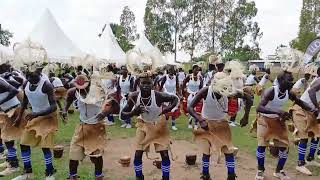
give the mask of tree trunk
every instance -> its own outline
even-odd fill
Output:
[[[175,47],[174,50],[174,62],[177,63],[177,36],[178,30],[177,26],[178,28],[177,21],[177,14],[176,12],[175,23],[175,33],[174,42],[175,40],[174,44],[175,42],[174,47]]]
[[[216,1],[214,1],[214,9],[213,13],[214,15],[212,27],[212,52],[215,53],[215,42],[216,28],[215,29],[216,25],[216,7],[217,9],[216,4],[217,6]]]

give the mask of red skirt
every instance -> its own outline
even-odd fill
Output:
[[[237,113],[239,109],[238,100],[238,98],[230,98],[228,102],[228,115],[232,117],[236,116]]]
[[[201,114],[202,110],[203,104],[202,100],[196,105],[195,110],[197,113]],[[183,100],[183,108],[185,115],[188,115],[188,111],[187,108],[188,110],[188,105],[187,100]]]

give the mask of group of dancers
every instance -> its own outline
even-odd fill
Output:
[[[320,166],[316,159],[320,133],[319,107],[320,97],[320,68],[314,65],[307,65],[304,70],[305,76],[293,85],[293,73],[291,68],[282,69],[277,75],[276,80],[271,79],[270,66],[265,66],[265,72],[260,81],[256,74],[258,69],[250,66],[248,78],[244,73],[246,68],[239,62],[235,60],[224,63],[220,57],[213,55],[209,57],[209,72],[203,76],[198,65],[193,65],[191,72],[187,76],[181,68],[176,70],[174,65],[166,66],[166,73],[161,73],[164,69],[159,70],[156,63],[163,57],[152,54],[142,54],[136,51],[128,51],[127,56],[127,65],[120,68],[121,73],[118,77],[114,74],[112,65],[93,67],[85,72],[83,67],[75,69],[76,77],[72,77],[67,69],[60,78],[54,76],[57,71],[56,65],[43,63],[38,57],[34,63],[32,57],[28,56],[30,63],[18,69],[14,60],[11,64],[3,61],[0,67],[0,125],[1,129],[0,158],[5,159],[0,165],[1,171],[0,176],[4,177],[20,171],[15,143],[20,142],[21,158],[23,165],[23,173],[13,180],[37,179],[33,173],[31,158],[31,150],[36,147],[42,148],[46,169],[45,174],[47,180],[52,180],[56,171],[53,165],[52,149],[55,145],[54,138],[58,128],[59,119],[68,122],[68,111],[74,105],[79,113],[79,123],[70,142],[69,156],[69,179],[75,180],[79,178],[77,170],[80,162],[88,155],[95,168],[92,179],[98,180],[103,179],[103,155],[107,139],[105,118],[111,119],[112,114],[120,114],[120,119],[124,121],[122,127],[132,128],[132,118],[136,118],[136,144],[133,164],[137,180],[144,180],[142,153],[148,153],[151,145],[155,147],[155,151],[161,155],[162,180],[170,179],[171,163],[170,146],[172,142],[168,125],[168,118],[172,119],[172,130],[177,130],[175,122],[180,115],[182,109],[189,117],[189,128],[193,128],[192,132],[202,152],[202,170],[200,179],[211,180],[210,171],[210,158],[213,153],[224,154],[228,180],[233,180],[237,179],[235,156],[237,150],[232,141],[232,131],[227,119],[228,115],[232,121],[243,108],[244,112],[239,125],[244,128],[249,122],[249,116],[255,95],[261,95],[261,99],[257,107],[257,118],[253,125],[257,135],[258,146],[256,155],[258,167],[255,179],[260,180],[264,179],[266,148],[271,145],[278,150],[279,161],[273,176],[283,180],[290,179],[284,168],[288,156],[289,140],[289,133],[286,121],[293,119],[294,130],[293,134],[298,145],[298,161],[296,170],[307,175],[313,175],[307,166]],[[289,111],[285,111],[285,106],[289,100],[295,102]],[[18,49],[36,50],[33,46],[25,46]],[[273,86],[266,88],[268,81],[273,82]],[[310,148],[307,158],[306,155],[308,144]]]

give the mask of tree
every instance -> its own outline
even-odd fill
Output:
[[[206,16],[205,12],[207,11],[209,7],[207,1],[208,0],[190,0],[189,2],[187,15],[186,20],[186,25],[189,29],[181,36],[180,37],[182,44],[183,49],[190,54],[192,60],[193,56],[194,58],[194,53],[198,45],[199,46],[202,42],[202,29],[204,21],[204,20]]]
[[[10,40],[13,36],[13,32],[12,34],[9,30],[3,29],[2,28],[1,23],[0,25],[0,44],[4,46],[8,46],[12,43],[10,43]]]
[[[173,38],[174,44],[174,49],[173,49],[175,57],[175,63],[177,58],[176,59],[178,49],[178,45],[179,41],[178,37],[185,32],[186,28],[187,29],[185,21],[186,21],[187,12],[188,2],[187,0],[169,0],[168,4],[169,8],[169,12],[171,12],[170,21],[168,22],[171,22],[171,27],[174,34],[174,40]]]
[[[114,35],[115,35],[116,39],[123,51],[127,52],[128,51],[133,48],[134,48],[134,45],[132,44],[131,43],[128,39],[125,34],[126,30],[125,27],[122,26],[114,23],[111,23],[110,26]]]
[[[244,47],[240,47],[235,49],[234,51],[226,52],[224,58],[229,61],[235,59],[237,59],[241,61],[255,60],[260,59],[260,54],[259,56],[260,50],[260,49],[251,48],[250,46],[246,45]]]
[[[173,45],[172,34],[170,26],[170,20],[172,17],[171,13],[167,11],[168,4],[167,6],[166,0],[148,0],[146,5],[144,18],[145,30],[145,34],[148,39],[152,44],[157,46],[162,53],[167,52],[173,52]]]
[[[230,19],[227,22],[226,27],[221,37],[221,47],[223,51],[233,51],[237,48],[242,47],[246,36],[251,35],[251,42],[255,45],[253,46],[258,47],[258,41],[257,41],[262,35],[259,28],[258,23],[253,21],[253,19],[257,14],[258,10],[256,7],[255,2],[251,1],[252,2],[247,2],[247,0],[239,0],[231,15]]]
[[[290,46],[295,49],[297,49],[304,52],[307,48],[310,43],[315,39],[320,32],[320,0],[303,0],[303,5],[301,11],[300,17],[300,21],[298,37],[290,42]]]
[[[120,17],[120,24],[124,29],[124,34],[129,41],[131,42],[135,41],[139,37],[137,33],[137,27],[135,23],[135,17],[134,13],[130,10],[128,6],[125,6]]]
[[[232,8],[234,4],[234,0],[209,0],[208,3],[209,8],[206,12],[206,16],[204,25],[203,30],[203,45],[205,49],[212,52],[212,53],[216,53],[217,50],[218,52],[219,41],[221,37],[223,31],[226,25],[226,21],[230,16],[232,12]]]

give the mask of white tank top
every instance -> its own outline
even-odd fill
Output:
[[[128,94],[129,94],[130,90],[130,82],[131,76],[127,75],[126,79],[123,79],[123,78],[122,74],[119,78],[119,84],[121,91],[121,95],[124,96]]]
[[[150,106],[145,106],[145,107],[148,112],[146,112],[140,115],[141,118],[144,122],[151,123],[160,121],[161,117],[159,116],[162,111],[162,108],[158,106],[156,102],[155,92],[153,89],[151,92],[151,102]],[[141,92],[140,92],[137,98],[137,101],[135,106],[139,106],[140,105],[142,100],[141,97]]]
[[[312,102],[309,95],[310,86],[314,85],[312,84],[314,83],[318,80],[320,79],[319,77],[317,78],[315,78],[310,84],[310,85],[305,91],[302,95],[300,99],[306,103],[312,108],[316,108],[315,107]],[[320,101],[320,91],[317,91],[316,94],[316,99],[319,104]]]
[[[267,77],[270,75],[266,74],[262,77],[262,78],[259,83],[260,86],[264,86],[269,80]]]
[[[295,84],[294,84],[292,88],[297,89],[302,89],[304,87],[304,83],[302,82],[306,79],[304,78],[299,79]]]
[[[46,80],[45,80],[41,78],[39,84],[34,91],[30,91],[30,82],[27,82],[27,84],[25,88],[25,92],[30,104],[31,104],[32,110],[32,112],[38,113],[47,109],[51,106],[50,105],[48,98],[48,95],[42,92],[42,88]]]
[[[62,82],[59,78],[55,77],[52,77],[55,79],[52,81],[52,84],[54,88],[63,87],[63,83]]]
[[[192,74],[190,79],[188,83],[187,90],[188,93],[192,94],[196,94],[200,89],[199,86],[200,88],[200,78],[201,77],[197,76],[197,81],[194,80],[194,78],[193,74]]]
[[[101,80],[102,84],[102,88],[104,89],[105,93],[111,93],[116,92],[116,88],[114,84],[114,81],[109,79],[103,79]]]
[[[6,111],[13,107],[20,105],[20,102],[17,97],[18,96],[14,96],[13,98],[7,101],[0,105],[0,108],[4,111]],[[9,92],[3,92],[5,93],[0,93],[0,101],[4,100],[9,94]],[[0,80],[4,81],[7,85],[9,83],[4,79],[0,77]]]
[[[255,85],[256,83],[255,76],[252,74],[250,74],[247,78],[245,84],[246,85]]]
[[[205,100],[203,101],[202,116],[204,118],[208,120],[220,120],[218,121],[224,120],[225,116],[227,115],[228,99],[226,96],[222,96],[218,101],[212,90],[211,86],[209,86],[207,96]]]
[[[102,105],[102,101],[98,102],[95,104],[86,104],[83,100],[85,99],[83,98],[82,98],[79,92],[76,92],[76,97],[78,101],[78,105],[80,116],[80,121],[81,123],[90,124],[97,124],[98,122],[96,116],[100,113]]]
[[[285,97],[281,99],[280,100],[279,95],[280,91],[278,86],[274,86],[274,96],[273,100],[268,102],[266,106],[268,108],[272,110],[281,110],[285,106],[289,99],[289,95],[287,90],[285,93]],[[277,118],[280,117],[276,114],[267,114],[261,113],[263,116],[271,118]]]
[[[184,80],[186,77],[185,73],[183,72],[179,72],[178,75],[178,80],[180,85],[182,85]]]
[[[176,76],[174,75],[172,79],[168,76],[170,75],[166,75],[166,81],[164,85],[165,91],[166,92],[172,94],[176,94]]]

